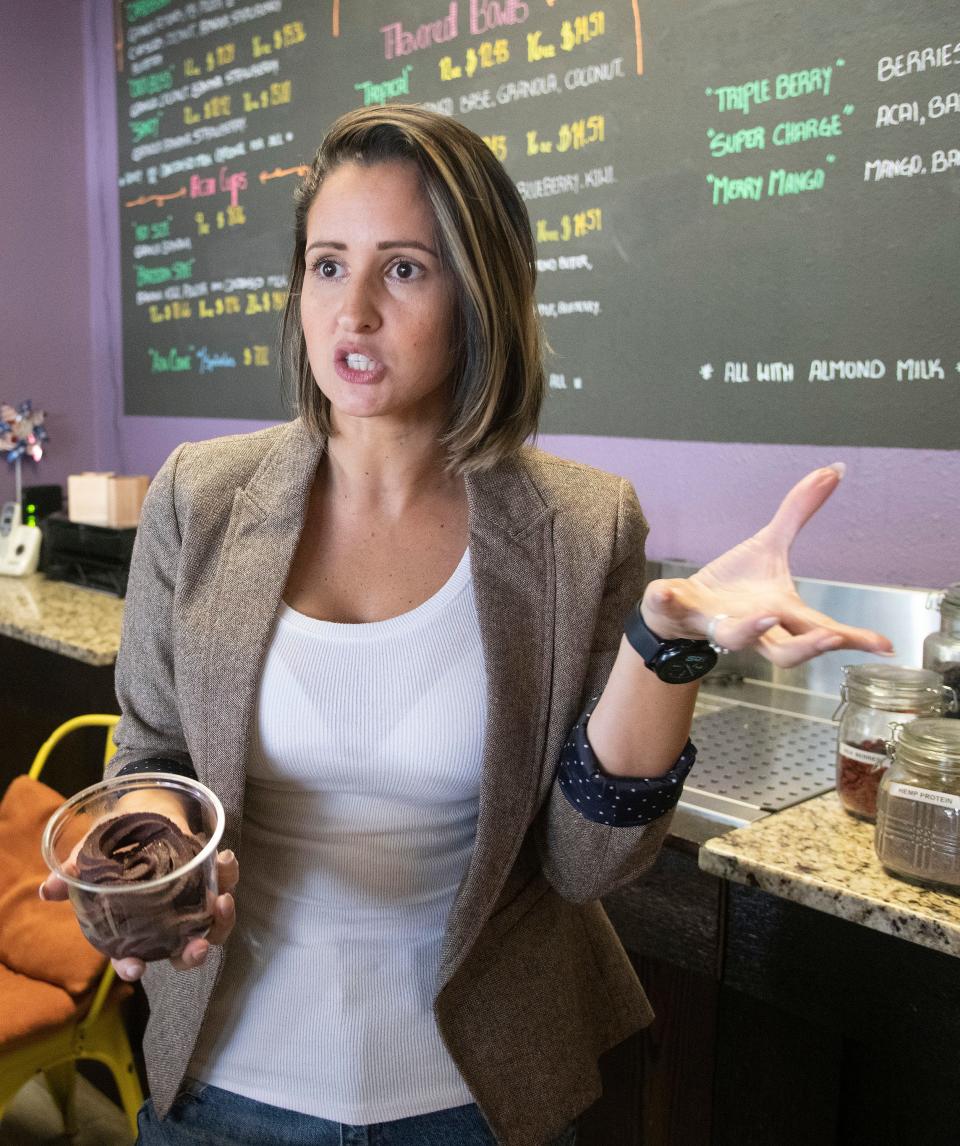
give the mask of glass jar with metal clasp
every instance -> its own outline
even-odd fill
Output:
[[[889,765],[887,747],[893,724],[902,725],[922,716],[940,717],[955,705],[955,699],[936,673],[929,670],[886,664],[870,663],[844,667],[844,680],[841,686],[841,702],[833,717],[839,721],[837,754],[836,787],[842,805],[848,813],[871,822],[875,819],[877,791],[883,773]]]
[[[923,667],[939,673],[943,683],[950,687],[960,703],[960,582],[951,585],[939,595],[940,627],[926,637],[923,643]],[[960,716],[960,705],[958,705],[950,715]]]
[[[892,764],[882,777],[879,788],[874,846],[880,861],[891,873],[911,880],[960,890],[960,722],[939,718],[920,718],[895,731],[891,745]]]

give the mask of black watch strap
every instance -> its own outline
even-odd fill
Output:
[[[679,684],[691,682],[703,676],[715,666],[719,655],[707,640],[695,640],[679,638],[663,639],[649,628],[643,618],[639,601],[628,615],[624,630],[627,640],[642,658],[646,666],[665,682]]]

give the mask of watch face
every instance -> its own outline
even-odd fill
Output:
[[[667,683],[679,684],[691,682],[700,678],[712,669],[717,662],[718,657],[716,652],[708,646],[702,649],[678,648],[665,650],[658,661],[656,669],[657,676]]]

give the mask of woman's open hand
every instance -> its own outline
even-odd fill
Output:
[[[875,631],[845,625],[803,603],[796,590],[789,567],[789,550],[798,533],[835,490],[843,475],[842,465],[820,468],[806,475],[787,494],[770,522],[748,539],[712,561],[689,578],[655,580],[648,585],[640,608],[647,626],[662,638],[710,639],[718,645],[733,651],[753,646],[776,666],[787,667],[798,665],[826,651],[847,648],[880,654],[893,654],[890,640]]]

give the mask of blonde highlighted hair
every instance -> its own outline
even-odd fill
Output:
[[[341,117],[329,129],[307,175],[295,194],[295,243],[281,328],[281,369],[299,414],[314,434],[326,436],[331,432],[330,404],[317,385],[310,367],[300,317],[300,296],[305,275],[306,217],[326,177],[344,162],[371,165],[397,161],[414,163],[434,215],[441,260],[455,284],[454,336],[451,414],[441,437],[451,470],[459,473],[487,469],[513,454],[536,429],[545,387],[540,326],[535,303],[536,251],[526,207],[514,184],[480,137],[457,121],[414,105],[392,105],[358,109]]]

